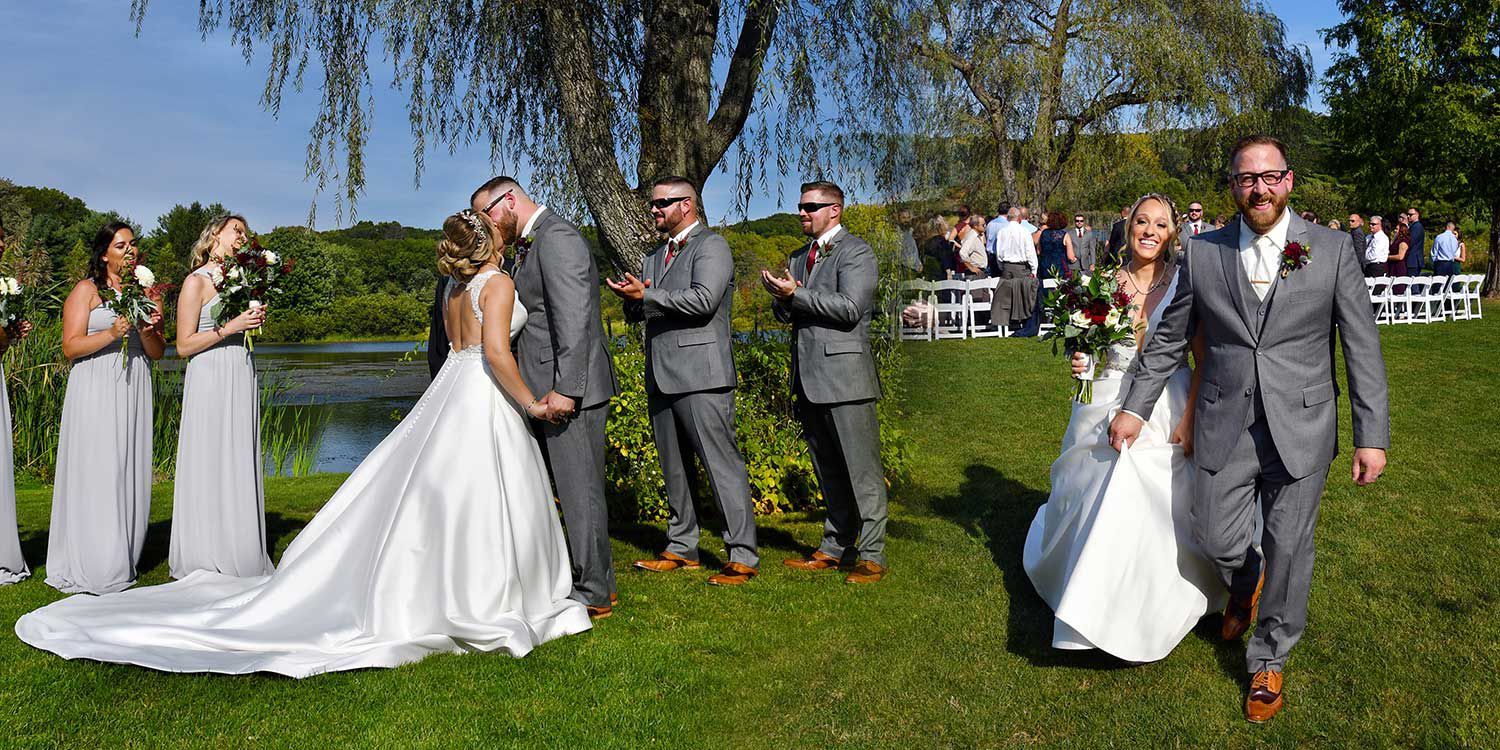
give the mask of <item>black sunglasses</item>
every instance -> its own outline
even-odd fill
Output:
[[[482,213],[487,213],[504,198],[512,193],[512,190],[506,190],[487,204],[482,210]]]
[[[809,214],[815,213],[829,206],[838,205],[836,202],[804,202],[797,205],[798,210]]]
[[[664,210],[674,204],[681,201],[687,200],[688,196],[681,196],[677,197],[653,199],[647,202],[651,207],[660,210]]]
[[[1269,186],[1278,185],[1293,170],[1274,170],[1257,173],[1249,172],[1233,173],[1229,175],[1229,180],[1241,188],[1250,188],[1258,180]]]
[[[1191,213],[1200,213],[1204,210],[1200,207],[1196,208],[1190,206],[1188,210]]]

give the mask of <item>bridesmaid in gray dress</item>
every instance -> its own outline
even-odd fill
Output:
[[[149,519],[152,472],[152,413],[151,362],[161,358],[165,349],[159,312],[147,323],[136,328],[103,305],[98,290],[105,285],[119,289],[121,269],[127,257],[138,253],[135,235],[127,223],[113,222],[100,229],[92,243],[87,277],[76,284],[63,305],[62,353],[72,361],[64,399],[48,547],[46,583],[63,592],[109,593],[133,585]],[[122,368],[118,341],[128,335],[128,364]]]
[[[0,585],[16,583],[29,577],[30,571],[22,554],[17,526],[13,457],[13,434],[4,369],[0,365]],[[22,338],[31,330],[30,322],[20,321],[11,329],[0,329],[0,355],[6,351],[14,338]],[[6,247],[6,237],[4,225],[0,222],[0,258],[4,254]]]
[[[237,577],[265,576],[274,572],[266,548],[258,383],[252,356],[244,344],[244,331],[258,329],[265,318],[265,307],[244,312],[220,326],[215,323],[213,309],[218,301],[214,274],[219,260],[239,249],[247,241],[248,229],[244,218],[227,214],[206,226],[192,249],[193,272],[184,280],[177,307],[177,354],[189,358],[184,383],[169,557],[171,577],[181,579],[200,569]]]

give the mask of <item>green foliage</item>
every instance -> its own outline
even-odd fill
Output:
[[[425,299],[409,294],[366,294],[362,295],[336,298],[330,309],[331,318],[339,323],[341,332],[357,336],[419,335],[430,323],[430,298]]]

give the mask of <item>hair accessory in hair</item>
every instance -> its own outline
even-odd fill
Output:
[[[458,215],[466,220],[467,222],[479,237],[482,245],[488,242],[488,233],[483,222],[477,213],[471,209],[463,209]]]

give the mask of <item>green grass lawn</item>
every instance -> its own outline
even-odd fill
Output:
[[[1052,651],[1049,614],[1018,563],[1026,526],[1048,492],[1048,468],[1066,421],[1068,380],[1045,344],[1006,340],[912,344],[909,410],[914,476],[893,492],[889,579],[873,587],[845,587],[838,576],[785,571],[779,560],[808,552],[820,533],[817,516],[789,515],[764,522],[764,575],[747,587],[727,591],[703,585],[708,572],[656,576],[629,571],[627,563],[664,543],[657,525],[615,529],[622,607],[592,632],[547,644],[523,660],[490,654],[438,656],[400,669],[331,674],[300,681],[268,676],[168,675],[125,666],[66,661],[21,644],[8,629],[18,616],[59,596],[36,579],[0,590],[0,743],[7,747],[229,746],[858,748],[1059,746],[1182,747],[1500,746],[1500,513],[1496,498],[1496,431],[1500,426],[1500,305],[1490,305],[1485,321],[1383,329],[1392,390],[1394,444],[1389,472],[1374,488],[1356,489],[1347,479],[1347,450],[1337,461],[1322,508],[1310,626],[1288,667],[1288,708],[1268,726],[1251,726],[1241,718],[1243,648],[1216,643],[1218,616],[1209,616],[1164,662],[1131,667],[1099,654]],[[277,557],[341,480],[340,476],[268,481],[269,524]],[[33,566],[44,559],[50,489],[26,486],[19,493],[21,534]],[[164,582],[171,486],[159,485],[142,582]],[[710,562],[722,546],[706,536]]]

